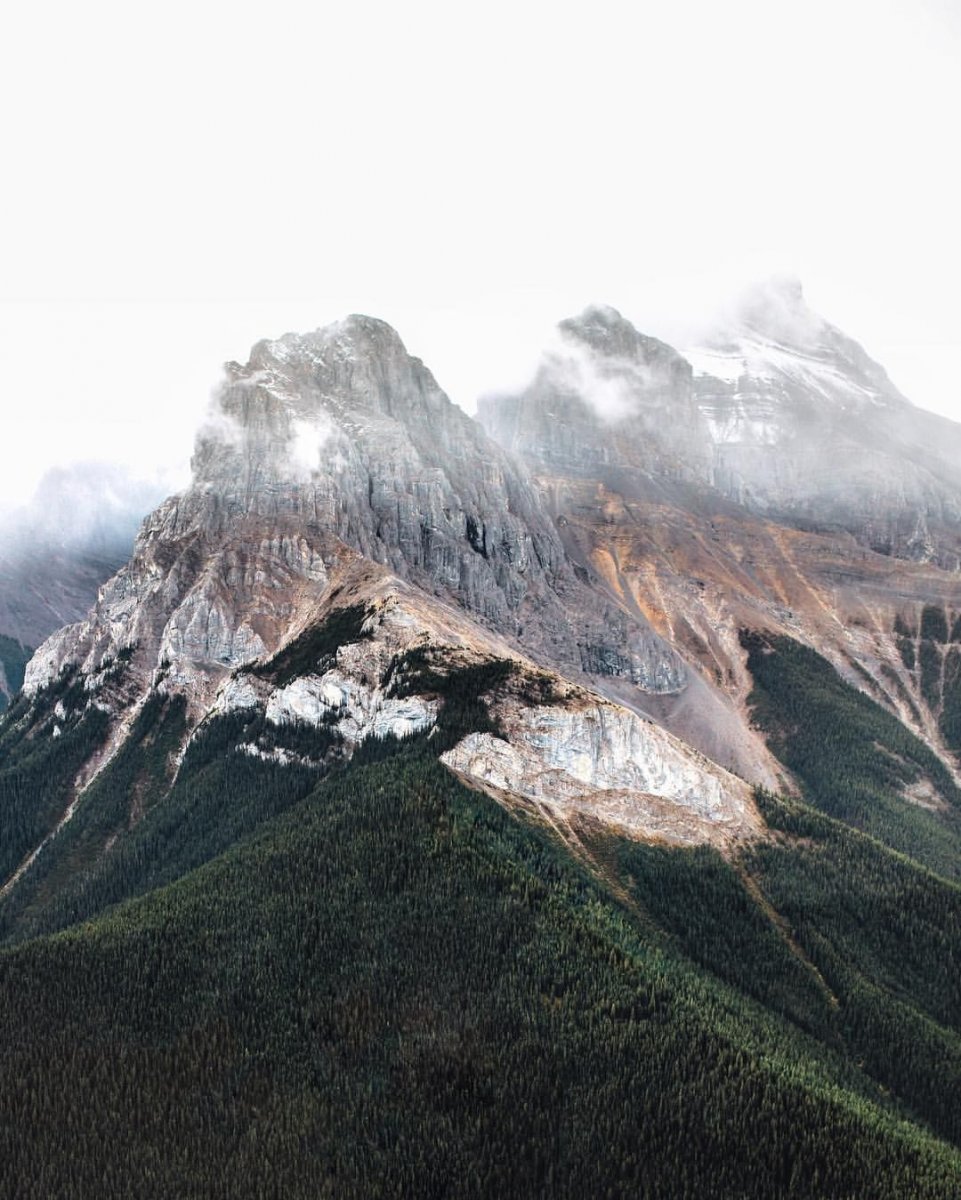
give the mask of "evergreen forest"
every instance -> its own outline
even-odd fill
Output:
[[[631,842],[584,818],[562,836],[538,814],[464,787],[437,759],[467,728],[501,733],[487,699],[502,689],[552,704],[549,682],[499,662],[457,668],[417,651],[391,665],[391,693],[431,692],[442,704],[436,731],[406,739],[368,740],[349,758],[335,726],[271,726],[255,707],[205,721],[177,763],[186,717],[182,701],[156,690],[139,712],[126,742],[60,826],[70,778],[107,734],[69,671],[31,702],[17,698],[0,728],[0,842],[7,876],[39,841],[47,842],[0,904],[0,1194],[38,1200],[54,1197],[830,1197],[944,1200],[961,1194],[961,910],[952,779],[921,743],[803,646],[744,634],[755,682],[754,717],[803,788],[799,796],[756,795],[772,833],[732,854]],[[283,679],[331,652],[342,632],[317,631],[264,668]],[[945,811],[919,819],[901,791],[922,776],[940,793]],[[57,737],[30,738],[30,721],[57,721]],[[359,613],[340,618],[357,636]],[[881,740],[891,760],[865,750]]]

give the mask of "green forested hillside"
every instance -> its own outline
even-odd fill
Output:
[[[25,669],[33,652],[29,647],[25,647],[18,641],[0,633],[0,664],[9,694],[4,693],[0,679],[0,713],[7,707],[9,697],[15,695],[23,684]]]
[[[951,621],[943,608],[925,604],[915,625],[899,616],[895,623],[898,646],[904,666],[913,676],[926,703],[937,720],[945,744],[957,754],[961,751],[961,613]]]
[[[236,743],[263,730],[263,717],[248,711],[209,721],[190,745],[176,783],[170,787],[171,757],[183,734],[183,706],[175,699],[164,704],[157,695],[141,712],[123,749],[81,799],[70,822],[28,872],[0,911],[0,936],[19,938],[52,931],[96,915],[107,906],[176,879],[225,850],[264,821],[304,797],[316,781],[322,768],[295,761],[285,766],[240,752]],[[328,753],[337,736],[323,728],[308,730],[309,746],[320,761]],[[295,744],[306,735],[294,726],[260,736],[265,747]]]
[[[948,1198],[961,1194],[961,887],[805,803],[758,796],[773,833],[727,860],[711,849],[678,850],[629,842],[586,820],[572,832],[576,855],[537,819],[463,787],[436,758],[469,727],[501,732],[483,697],[491,687],[551,697],[507,663],[452,668],[418,651],[394,662],[388,684],[394,695],[428,691],[443,703],[434,735],[364,744],[348,765],[335,727],[270,727],[256,708],[206,722],[176,769],[185,716],[180,701],[156,693],[141,710],[126,745],[77,804],[74,814],[0,906],[0,1194],[21,1197],[222,1197],[559,1196]],[[60,737],[29,738],[21,705],[0,728],[0,831],[5,839],[48,827],[66,793],[58,754],[99,735],[69,672],[36,700],[34,719],[59,722]],[[842,689],[835,711],[856,743],[869,717]],[[853,755],[849,778],[879,787],[869,756]],[[298,644],[307,664],[331,649],[319,632]]]
[[[961,793],[944,764],[917,736],[871,698],[845,682],[821,655],[789,638],[745,631],[741,636],[755,686],[749,698],[755,723],[766,733],[771,750],[796,775],[810,804],[870,834],[949,878],[961,880]],[[919,785],[924,789],[925,807],[906,799],[905,790]]]
[[[640,907],[688,957],[865,1068],[884,1094],[898,1097],[944,1137],[961,1145],[961,943],[961,890],[901,855],[802,804],[760,794],[759,801],[771,828],[780,836],[750,845],[728,863],[710,847],[684,852],[618,840],[602,833],[585,836]]]
[[[650,929],[542,835],[456,783],[426,754],[405,753],[336,775],[250,840],[176,883],[71,930],[8,949],[0,957],[2,1185],[21,1196],[375,1196],[379,1195],[948,1196],[961,1175],[961,1156],[912,1122],[850,1062],[689,961],[656,927]]]
[[[100,708],[87,704],[74,670],[67,670],[29,706],[23,695],[11,706],[0,726],[0,878],[7,879],[36,847],[53,832],[65,814],[77,774],[84,763],[101,747],[108,733],[109,718]],[[27,736],[27,721],[21,721],[29,707],[32,721],[45,726],[41,736]]]

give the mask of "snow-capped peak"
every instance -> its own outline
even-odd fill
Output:
[[[818,398],[846,405],[855,401],[901,405],[907,403],[883,370],[857,343],[807,306],[799,280],[778,276],[750,288],[720,320],[700,344],[683,350],[697,377],[709,376],[740,391],[775,384],[792,389],[803,389],[815,402]]]

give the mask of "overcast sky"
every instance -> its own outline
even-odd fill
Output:
[[[389,319],[457,401],[471,409],[478,391],[520,381],[552,323],[593,301],[613,302],[642,328],[676,341],[727,292],[775,271],[800,275],[810,303],[866,346],[914,402],[961,418],[961,185],[957,149],[961,96],[961,6],[954,0],[718,0],[438,3],[110,3],[7,5],[0,23],[0,107],[2,126],[0,256],[0,506],[29,491],[44,466],[80,457],[120,458],[146,473],[188,457],[193,427],[226,358],[245,358],[251,342],[363,310]]]

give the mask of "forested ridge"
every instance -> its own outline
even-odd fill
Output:
[[[961,1193],[961,888],[855,824],[838,800],[788,800],[758,793],[773,835],[732,855],[637,844],[586,821],[573,831],[583,852],[575,858],[548,827],[458,783],[436,757],[470,727],[501,732],[484,697],[502,688],[550,703],[549,683],[500,662],[453,666],[419,651],[394,661],[387,684],[394,695],[429,693],[442,702],[437,731],[402,741],[368,739],[349,762],[335,727],[270,726],[256,708],[207,721],[175,766],[185,717],[179,700],[158,693],[142,708],[125,747],[82,798],[71,820],[0,906],[0,1194],[22,1197],[565,1196],[947,1198]],[[32,757],[83,733],[90,715],[68,672],[34,702],[45,721],[62,712],[60,737],[29,740],[16,712],[0,730],[0,823],[44,793]],[[306,634],[289,657],[267,665],[281,677],[331,653],[329,630]],[[855,741],[869,719],[842,689],[834,714],[853,712]],[[869,766],[857,776],[865,789],[881,787]],[[362,612],[342,618],[357,636]]]
[[[741,635],[754,685],[748,700],[755,724],[766,734],[769,746],[799,781],[810,804],[908,854],[948,878],[961,879],[961,793],[945,765],[924,742],[869,696],[844,681],[829,662],[815,651],[787,637],[744,631]],[[929,791],[937,806],[934,810],[911,802],[905,791],[919,784]]]
[[[388,760],[336,774],[250,840],[175,883],[62,934],[31,940],[0,955],[0,1019],[6,1032],[2,1096],[6,1187],[16,1178],[21,1195],[329,1195],[489,1194],[824,1195],[949,1196],[961,1161],[842,1057],[673,950],[668,939],[643,927],[546,837],[450,779],[431,756],[402,752]]]

